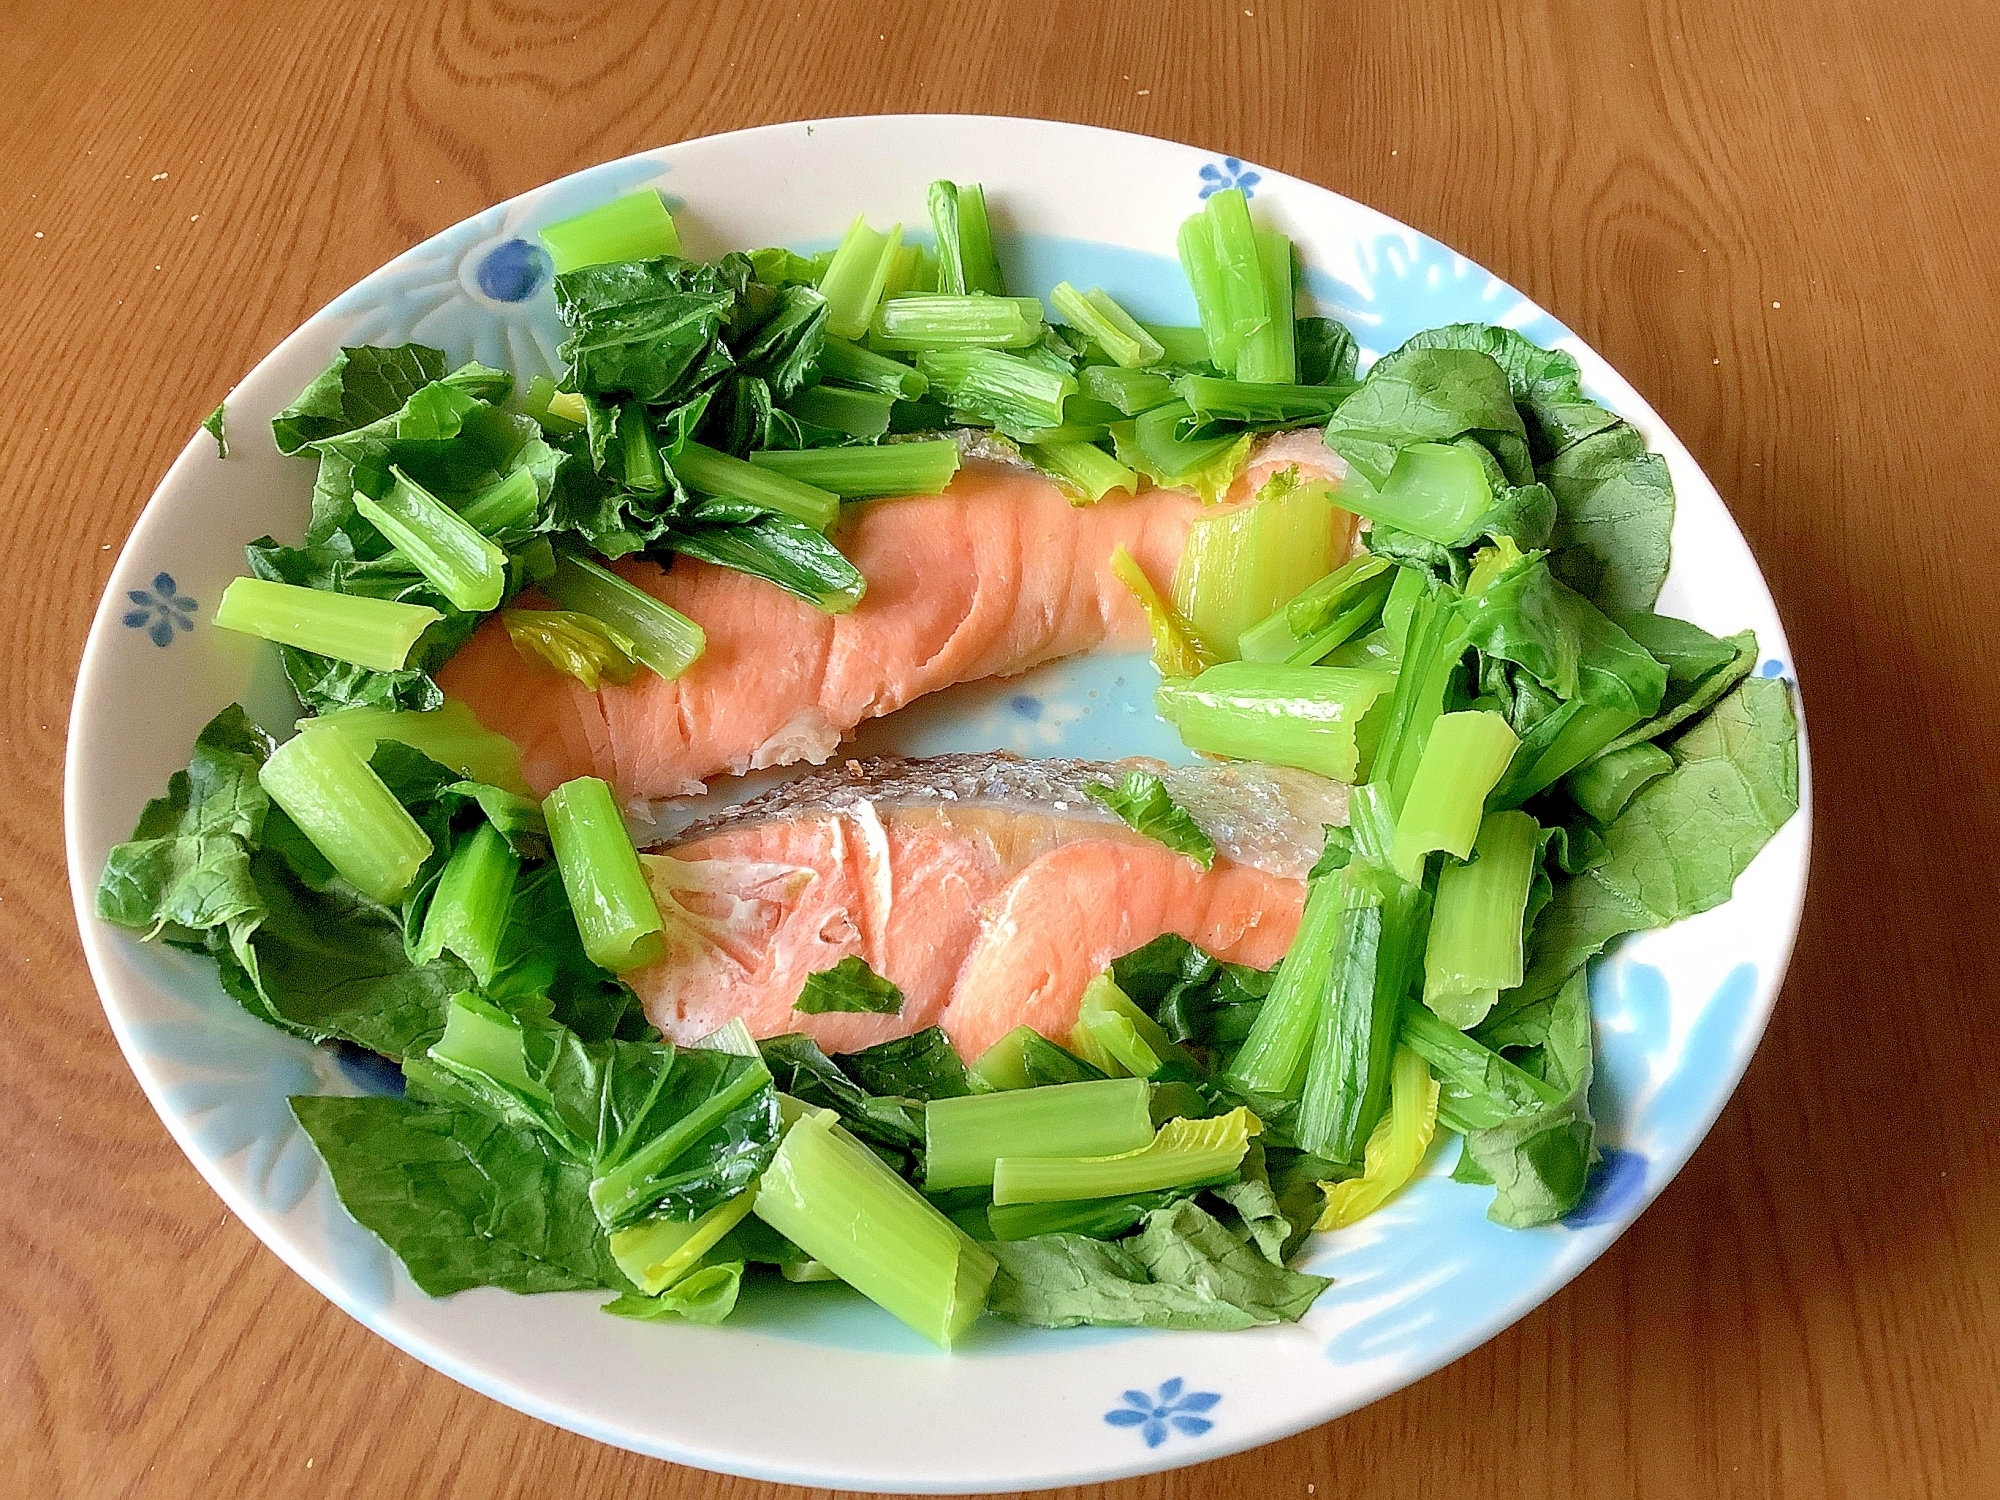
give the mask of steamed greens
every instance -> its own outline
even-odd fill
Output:
[[[1027,1325],[1233,1330],[1298,1320],[1330,1281],[1289,1265],[1310,1231],[1354,1224],[1422,1174],[1439,1131],[1461,1136],[1453,1178],[1489,1193],[1492,1219],[1525,1228],[1573,1213],[1599,1154],[1587,964],[1617,938],[1715,907],[1799,804],[1797,726],[1788,686],[1750,675],[1758,645],[1657,613],[1675,510],[1669,469],[1636,429],[1585,392],[1575,358],[1487,324],[1429,329],[1369,363],[1349,328],[1299,311],[1295,249],[1234,188],[1212,193],[1176,238],[1200,326],[1142,324],[1108,287],[1011,296],[981,188],[938,181],[926,197],[930,239],[858,218],[818,257],[774,247],[692,260],[659,194],[646,189],[547,228],[563,372],[529,381],[419,345],[344,348],[272,423],[276,448],[317,464],[310,520],[297,544],[256,539],[215,623],[272,641],[306,716],[282,742],[234,705],[217,716],[101,874],[100,917],[216,962],[224,991],[254,1016],[306,1040],[377,1054],[402,1081],[399,1096],[292,1100],[345,1205],[433,1296],[478,1286],[607,1292],[613,1315],[714,1324],[731,1316],[746,1277],[844,1281],[944,1348],[966,1338],[983,1311]],[[1338,485],[1280,467],[1251,502],[1200,516],[1165,592],[1123,548],[1108,561],[1152,627],[1161,714],[1193,751],[1309,770],[1353,784],[1346,827],[1328,828],[1290,951],[1269,972],[1225,962],[1171,931],[1109,961],[1059,1036],[1023,1025],[963,1060],[938,1025],[834,1055],[801,1030],[756,1039],[741,1018],[686,1048],[661,1037],[623,976],[710,937],[701,917],[656,892],[610,785],[587,775],[530,798],[519,751],[442,694],[435,673],[496,613],[527,670],[595,693],[688,671],[708,648],[702,625],[656,599],[620,559],[734,568],[837,616],[865,606],[869,581],[840,549],[846,506],[946,490],[966,453],[1017,453],[1084,505],[1173,484],[1212,504],[1234,490],[1262,433],[1319,428],[1346,470]],[[1157,774],[1139,768],[1087,795],[1131,829],[1210,871],[1217,847]],[[793,1015],[908,1020],[903,989],[855,953],[800,979]],[[1362,517],[1361,551],[1347,557],[1341,514]],[[228,455],[221,407],[203,424]]]

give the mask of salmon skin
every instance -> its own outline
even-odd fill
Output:
[[[1022,1023],[1061,1041],[1075,1024],[1084,987],[1116,959],[1171,931],[1226,960],[1267,968],[1282,958],[1298,926],[1307,875],[1330,824],[1346,824],[1348,787],[1305,772],[1246,763],[1168,766],[1152,761],[1026,760],[1001,753],[848,762],[813,772],[693,826],[645,865],[673,935],[668,958],[629,977],[653,1023],[675,1042],[692,1042],[740,1016],[757,1038],[804,1030],[830,1051],[851,1051],[938,1024],[968,1062]],[[1087,795],[1089,783],[1113,783],[1133,768],[1153,771],[1217,846],[1211,870],[1131,830]],[[856,954],[905,994],[899,1014],[801,1014],[792,1009],[806,979]]]
[[[648,674],[595,692],[544,667],[523,663],[498,619],[489,621],[440,674],[440,686],[520,747],[525,775],[539,793],[584,773],[607,779],[629,808],[703,791],[710,778],[800,762],[823,763],[859,725],[945,687],[1015,673],[1096,648],[1141,649],[1149,642],[1144,618],[1128,590],[1109,573],[1109,558],[1123,545],[1160,589],[1168,586],[1200,502],[1184,492],[1162,488],[1079,507],[1039,472],[972,459],[941,496],[881,500],[848,507],[832,537],[867,580],[866,596],[850,614],[832,617],[761,579],[682,557],[667,571],[648,561],[626,560],[617,571],[701,624],[708,640],[704,655],[673,682]],[[1239,500],[1281,465],[1337,475],[1342,469],[1316,431],[1269,438],[1233,494]]]

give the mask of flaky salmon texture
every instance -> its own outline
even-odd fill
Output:
[[[1022,1023],[1060,1040],[1075,1026],[1084,988],[1115,959],[1172,932],[1226,960],[1267,968],[1282,958],[1298,927],[1308,871],[1321,850],[1326,825],[1346,823],[1348,788],[1305,772],[1246,763],[1170,767],[1151,761],[1024,760],[1000,753],[905,760],[884,758],[825,767],[693,826],[666,852],[644,857],[650,882],[671,930],[665,960],[628,976],[652,1021],[673,1041],[691,1043],[739,1016],[757,1038],[804,1030],[830,1052],[851,1051],[938,1024],[967,1061]],[[1087,795],[1090,783],[1113,783],[1134,766],[1153,771],[1213,841],[1218,855],[1210,869],[1131,830]],[[905,994],[897,1014],[801,1014],[793,1009],[807,978],[857,954]]]
[[[1122,544],[1163,592],[1169,585],[1200,501],[1181,491],[1160,488],[1079,508],[1040,473],[973,460],[940,496],[882,500],[851,507],[833,537],[866,580],[866,595],[852,613],[833,617],[759,579],[685,558],[666,571],[645,560],[621,563],[620,572],[702,625],[708,641],[703,657],[673,682],[648,674],[595,693],[547,668],[523,663],[496,617],[441,672],[441,686],[520,747],[526,779],[541,793],[582,774],[604,777],[629,807],[703,791],[709,779],[800,762],[823,764],[857,726],[952,685],[1020,673],[1057,659],[1098,649],[1139,649],[1147,643],[1146,623],[1130,593],[1108,570],[1113,552]],[[1314,430],[1266,438],[1226,502],[1239,504],[1281,466],[1335,478],[1345,469]]]

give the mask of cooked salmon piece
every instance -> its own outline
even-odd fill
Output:
[[[645,864],[674,938],[665,960],[629,977],[653,1023],[675,1042],[693,1042],[740,1016],[757,1038],[804,1030],[830,1052],[850,1051],[939,1024],[968,1061],[1023,1022],[1059,1040],[1075,1025],[1084,987],[1114,959],[1172,931],[1227,960],[1268,968],[1282,957],[1299,923],[1306,874],[1320,851],[1326,825],[1346,822],[1347,787],[1304,772],[1244,763],[1170,767],[1151,761],[1026,760],[995,754],[848,762],[811,773],[696,825]],[[1113,782],[1134,766],[1152,770],[1216,844],[1211,870],[1133,831],[1088,797],[1086,785]],[[792,1009],[807,979],[856,954],[905,994],[899,1014],[802,1014]]]
[[[1128,590],[1108,572],[1113,550],[1124,546],[1162,590],[1170,583],[1199,501],[1181,491],[1156,489],[1079,508],[1039,472],[969,461],[942,496],[882,500],[849,507],[832,537],[866,579],[866,595],[852,613],[833,617],[759,579],[683,557],[667,571],[648,561],[625,560],[618,571],[703,626],[706,653],[676,681],[641,672],[631,683],[594,692],[546,667],[523,662],[498,619],[490,620],[439,675],[442,687],[520,747],[526,778],[540,793],[583,773],[609,780],[628,807],[699,792],[710,778],[799,762],[823,763],[858,725],[953,684],[1015,674],[1063,657],[1102,648],[1137,649],[1147,645],[1146,622]],[[1279,466],[1342,473],[1316,431],[1270,438],[1232,494],[1238,504]],[[1332,510],[1328,521],[1351,540],[1353,518]]]

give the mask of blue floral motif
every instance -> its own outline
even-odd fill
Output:
[[[1239,159],[1232,156],[1224,158],[1220,164],[1208,163],[1201,166],[1198,173],[1202,184],[1199,190],[1199,197],[1204,200],[1216,192],[1234,188],[1242,191],[1246,199],[1254,196],[1254,189],[1261,180],[1261,174],[1253,168],[1249,168]]]
[[[1574,1228],[1624,1220],[1645,1188],[1647,1177],[1647,1162],[1645,1156],[1619,1147],[1605,1147],[1590,1174],[1584,1192],[1577,1205],[1562,1221],[1565,1226]]]
[[[190,632],[193,627],[193,615],[198,606],[196,599],[181,595],[172,574],[162,571],[153,578],[150,589],[128,589],[128,599],[134,607],[123,616],[122,622],[127,628],[145,630],[155,646],[164,648],[171,644],[177,631]]]
[[[553,269],[550,258],[542,248],[521,237],[502,240],[484,253],[477,267],[476,278],[480,290],[488,297],[501,302],[516,303],[528,300],[549,278]]]
[[[1184,1392],[1184,1380],[1179,1376],[1165,1381],[1153,1395],[1137,1390],[1126,1390],[1121,1397],[1123,1404],[1105,1413],[1104,1422],[1115,1427],[1138,1428],[1148,1447],[1158,1447],[1172,1430],[1191,1437],[1201,1436],[1213,1427],[1213,1421],[1201,1414],[1211,1411],[1222,1398],[1220,1393],[1202,1391]]]
[[[1031,721],[1039,720],[1042,714],[1043,705],[1040,699],[1030,694],[1015,694],[1009,701],[1009,705],[1015,714],[1024,719]]]
[[[1758,672],[1760,677],[1767,678],[1774,678],[1781,677],[1784,673],[1784,664],[1776,659],[1765,660]]]

